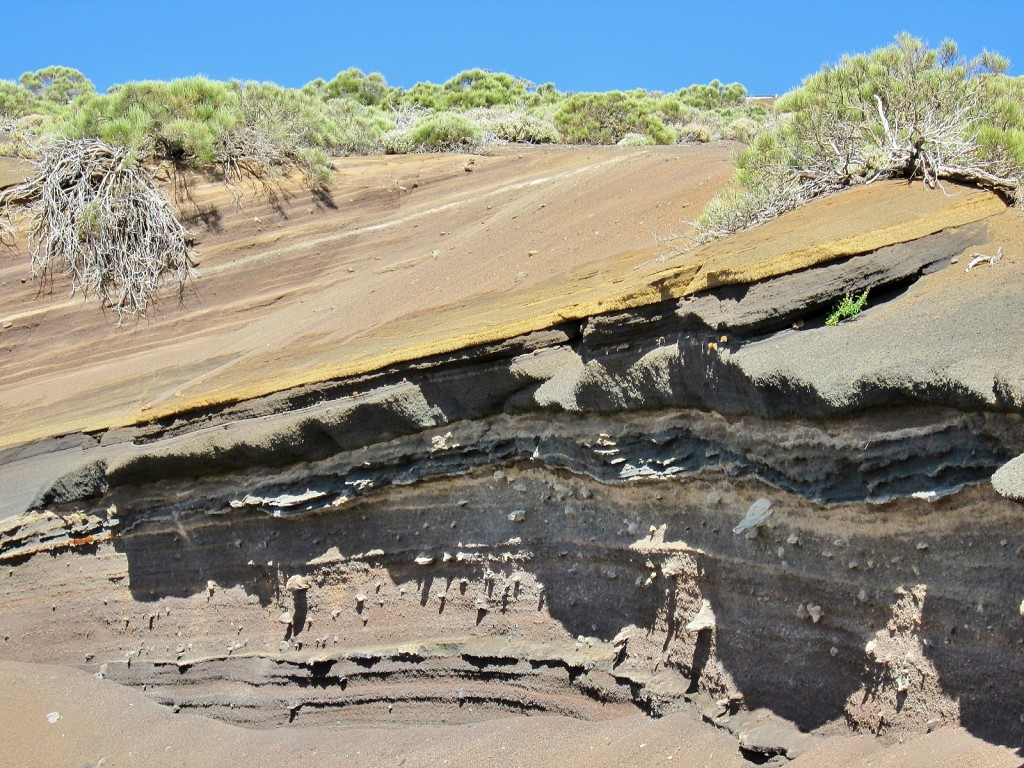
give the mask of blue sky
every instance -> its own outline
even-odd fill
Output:
[[[1011,74],[1024,74],[1024,1],[967,0],[820,2],[677,1],[499,2],[384,0],[291,2],[164,0],[0,0],[4,29],[0,39],[0,78],[15,79],[23,72],[58,63],[82,70],[101,90],[126,80],[165,79],[200,74],[217,79],[269,80],[293,88],[352,66],[383,73],[390,84],[407,87],[421,80],[442,82],[464,68],[479,67],[515,74],[537,83],[552,81],[561,91],[607,90],[639,87],[667,91],[713,79],[742,82],[752,94],[771,95],[798,86],[803,77],[844,54],[866,51],[888,44],[902,30],[936,45],[948,36],[959,43],[963,54],[973,55],[985,48],[1002,53],[1014,62]]]

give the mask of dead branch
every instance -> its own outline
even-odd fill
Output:
[[[972,258],[965,270],[965,272],[969,272],[974,268],[982,263],[989,263],[992,267],[1002,258],[1002,249],[1000,246],[994,255],[986,255],[978,253],[972,253]]]
[[[127,317],[144,315],[166,277],[182,292],[196,271],[185,228],[179,221],[150,173],[137,163],[131,151],[93,139],[75,140],[61,139],[45,147],[35,161],[35,174],[22,184],[0,193],[0,209],[27,204],[30,216],[29,243],[33,278],[51,282],[55,271],[69,277],[72,295],[80,289],[85,296],[94,295],[117,312],[120,324]]]

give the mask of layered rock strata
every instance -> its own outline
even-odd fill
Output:
[[[1024,742],[1021,506],[997,478],[1014,473],[1013,458],[1023,453],[1021,351],[1016,287],[998,274],[1020,275],[1013,262],[980,274],[963,272],[963,255],[1005,239],[1013,226],[996,216],[742,282],[721,277],[685,296],[557,323],[525,334],[236,402],[188,410],[156,421],[56,438],[6,450],[4,477],[21,479],[22,509],[3,523],[0,551],[5,658],[76,665],[142,691],[162,704],[243,725],[466,723],[508,712],[559,714],[586,720],[692,711],[736,735],[741,753],[753,762],[797,757],[826,735],[847,729],[894,738],[957,723],[990,742],[1014,747]],[[840,295],[867,289],[871,308],[853,322],[826,328],[823,320]]]

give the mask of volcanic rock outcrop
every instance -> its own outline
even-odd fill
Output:
[[[401,160],[445,192],[352,233],[308,231],[344,211],[356,171],[336,184],[337,212],[308,213],[298,192],[285,211],[245,211],[260,223],[232,242],[230,222],[207,234],[213,286],[248,269],[309,269],[320,286],[166,311],[148,327],[120,331],[81,317],[95,306],[19,304],[3,334],[3,520],[0,524],[0,659],[72,666],[136,689],[174,712],[194,712],[244,727],[465,724],[511,713],[557,715],[589,721],[694,716],[730,733],[738,763],[807,759],[837,733],[872,734],[878,746],[960,726],[989,744],[1014,749],[1024,743],[1024,552],[1019,463],[1024,450],[1024,321],[1019,311],[1024,244],[1021,216],[984,191],[952,186],[943,192],[886,182],[835,195],[755,230],[687,252],[592,239],[554,260],[556,274],[482,277],[473,289],[458,285],[459,269],[497,246],[538,271],[567,228],[600,232],[665,200],[675,215],[707,197],[728,175],[723,151],[613,149],[581,160],[582,150],[515,150],[481,162],[465,190],[437,158]],[[396,244],[420,225],[461,239],[453,255],[436,250],[414,260]],[[377,288],[392,292],[374,317],[344,318],[339,299]],[[823,321],[839,298],[867,290],[870,306],[854,320],[831,327]],[[966,270],[973,255],[999,249],[1003,258]],[[84,342],[63,363],[46,346]],[[355,262],[349,248],[384,230],[395,241],[364,243]],[[418,305],[397,308],[411,274]],[[596,202],[620,193],[628,210],[602,209]],[[209,339],[195,316],[215,313]],[[284,223],[269,244],[263,221]],[[69,317],[69,340],[52,340]],[[399,177],[397,197],[415,187]]]

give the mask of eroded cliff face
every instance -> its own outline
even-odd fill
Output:
[[[711,279],[701,289],[634,308],[573,318],[523,335],[132,426],[40,442],[7,451],[7,477],[42,478],[25,513],[5,521],[0,541],[2,658],[74,665],[137,689],[162,704],[246,726],[467,723],[509,712],[558,714],[586,720],[693,712],[736,736],[740,757],[756,762],[799,757],[829,735],[851,730],[895,739],[957,723],[985,741],[1015,748],[1024,742],[1024,591],[1021,505],[989,482],[994,472],[1024,451],[1019,300],[1021,229],[1010,213],[982,216],[897,242],[789,268]],[[871,308],[853,323],[825,328],[824,317],[838,295],[871,289]],[[995,249],[1004,246],[1004,261],[964,272],[970,253]]]

